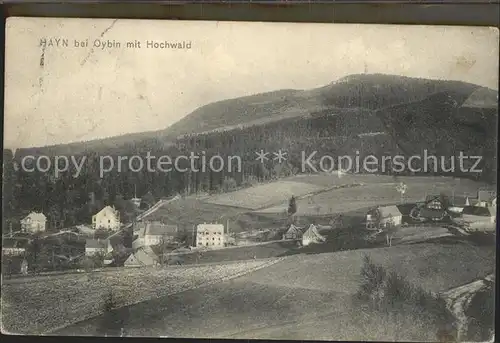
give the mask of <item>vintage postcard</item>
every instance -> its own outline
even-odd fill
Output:
[[[497,186],[499,34],[497,28],[473,27],[96,19],[8,18],[6,30],[5,109],[4,119],[1,326],[3,334],[262,339],[387,341],[493,341]]]

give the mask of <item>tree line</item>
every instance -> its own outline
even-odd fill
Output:
[[[159,136],[136,141],[108,151],[106,155],[111,156],[117,165],[119,156],[144,156],[148,153],[152,156],[188,156],[192,153],[206,156],[206,162],[213,156],[221,156],[226,162],[230,156],[238,156],[241,160],[241,170],[229,170],[213,171],[207,165],[204,172],[191,170],[190,161],[180,160],[179,167],[187,169],[183,171],[173,169],[169,172],[141,170],[136,171],[137,164],[123,164],[120,172],[115,168],[99,177],[99,154],[94,151],[85,153],[86,160],[79,175],[74,177],[76,167],[72,166],[56,178],[52,170],[28,172],[19,167],[23,155],[17,152],[15,157],[10,150],[4,150],[3,170],[4,232],[8,226],[6,220],[16,223],[21,217],[34,210],[41,211],[47,215],[50,227],[66,227],[90,222],[91,216],[107,205],[114,205],[127,221],[134,217],[134,208],[129,200],[135,196],[148,197],[150,204],[161,198],[181,194],[211,193],[226,192],[307,171],[303,170],[303,153],[317,152],[318,157],[325,154],[332,156],[351,155],[358,150],[360,158],[370,155],[378,156],[402,154],[392,136],[383,134],[363,136],[366,132],[384,132],[384,125],[373,112],[361,109],[357,111],[348,110],[335,113],[317,113],[307,118],[293,118],[265,124],[225,131],[186,136],[167,145]],[[286,161],[280,164],[273,160],[273,152],[286,151]],[[268,152],[269,159],[262,163],[256,159],[256,152],[261,150]],[[202,158],[194,161],[197,170],[202,170]],[[392,173],[389,167],[385,173]],[[74,158],[82,158],[83,154]]]

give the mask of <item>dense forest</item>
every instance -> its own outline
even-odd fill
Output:
[[[360,158],[369,155],[379,156],[418,153],[425,149],[437,155],[454,155],[459,149],[470,155],[484,155],[483,173],[473,176],[494,183],[496,174],[496,137],[497,109],[467,108],[460,106],[478,86],[459,82],[437,81],[392,77],[381,77],[367,80],[360,76],[353,76],[322,88],[310,91],[285,91],[253,96],[251,103],[247,98],[232,100],[230,111],[215,109],[224,107],[224,102],[209,105],[208,113],[199,109],[164,134],[146,134],[114,144],[93,142],[31,149],[18,149],[14,156],[10,150],[4,150],[3,162],[4,231],[8,220],[15,225],[21,217],[33,210],[43,211],[48,217],[50,227],[55,228],[91,222],[91,215],[107,204],[115,205],[125,216],[131,212],[129,199],[135,196],[149,197],[151,201],[177,194],[210,193],[225,192],[302,172],[302,153],[334,156],[359,154]],[[267,111],[283,111],[283,106],[302,108],[300,115],[260,124],[204,133],[195,132],[213,128],[210,126],[193,128],[192,134],[185,134],[191,121],[211,123],[219,120],[229,124],[240,121],[242,112],[254,120]],[[56,177],[53,168],[46,172],[27,172],[19,168],[22,158],[28,155],[71,155],[78,161],[85,158],[81,171],[76,178],[76,168],[70,162],[70,169]],[[177,169],[167,172],[159,170],[154,159],[152,165],[155,170],[140,169],[139,160],[117,162],[120,156],[154,156],[168,156],[173,160],[178,156],[190,156],[191,153],[200,157],[194,160],[193,169],[189,160],[181,159]],[[99,158],[105,155],[114,159],[114,167],[100,177]],[[226,165],[224,169],[218,172],[212,170],[207,164],[212,156],[221,156]],[[272,160],[272,153],[281,150],[287,153],[286,162],[279,164]],[[270,152],[270,159],[263,164],[256,160],[256,151]],[[231,156],[239,156],[242,170],[237,170],[237,162],[230,171],[227,164]],[[314,101],[322,106],[306,106]],[[182,135],[171,139],[171,132]],[[471,177],[457,171],[456,176]],[[392,173],[389,167],[385,173]],[[210,114],[215,120],[209,121]]]

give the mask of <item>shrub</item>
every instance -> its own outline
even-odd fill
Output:
[[[383,267],[375,264],[365,254],[361,271],[362,281],[360,287],[353,300],[357,308],[363,308],[370,313],[397,321],[402,325],[414,322],[426,330],[421,332],[423,341],[428,334],[424,331],[431,330],[435,335],[440,331],[455,336],[455,319],[453,315],[448,309],[445,300],[438,296],[426,291],[420,287],[412,284],[402,276],[393,271],[389,272]],[[396,339],[408,340],[408,337],[399,337],[400,333],[394,332]],[[393,323],[395,329],[399,324]],[[412,340],[416,338],[412,336]]]
[[[98,334],[106,336],[119,336],[122,328],[123,328],[123,324],[121,320],[120,315],[117,311],[118,305],[114,295],[113,290],[110,289],[103,300],[102,309],[103,313],[100,324],[98,327]]]
[[[493,285],[488,285],[485,289],[478,292],[473,296],[469,305],[465,310],[465,315],[469,318],[468,329],[466,335],[466,340],[477,341],[486,341],[490,339],[494,329],[494,308],[495,304],[494,297],[494,289]]]

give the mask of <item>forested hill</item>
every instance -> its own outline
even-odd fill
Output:
[[[258,125],[280,120],[320,113],[337,113],[361,109],[374,110],[400,104],[421,100],[433,94],[445,91],[459,98],[467,97],[479,89],[484,90],[478,93],[480,99],[494,97],[498,92],[472,84],[456,81],[432,80],[380,74],[363,74],[344,77],[326,86],[310,90],[282,90],[215,102],[201,107],[166,129],[150,132],[137,133],[98,140],[37,148],[19,149],[15,155],[56,155],[79,154],[92,152],[104,154],[112,150],[117,152],[130,153],[136,149],[141,150],[145,148],[166,148],[174,143],[179,136],[203,133],[209,131],[228,130],[251,125]]]
[[[14,159],[11,151],[4,150],[3,189],[5,218],[18,218],[33,210],[37,210],[47,213],[52,226],[56,223],[67,226],[87,222],[95,212],[105,204],[112,204],[119,208],[126,208],[124,199],[150,194],[154,199],[179,194],[225,192],[302,172],[302,155],[317,151],[317,156],[328,155],[334,159],[339,156],[359,154],[360,159],[370,155],[375,157],[420,154],[426,149],[438,156],[456,156],[460,151],[469,156],[483,156],[482,173],[470,174],[458,172],[445,174],[463,177],[470,177],[491,182],[496,182],[496,153],[498,110],[496,102],[498,92],[467,83],[416,79],[383,75],[353,75],[321,88],[307,91],[280,91],[214,103],[198,109],[177,124],[166,130],[118,137],[100,141],[35,149],[18,149]],[[76,176],[74,167],[56,177],[53,170],[29,172],[16,168],[20,156],[29,155],[85,155],[86,161]],[[188,156],[192,153],[205,155],[207,160],[196,159],[194,171],[189,161],[182,160],[179,166],[167,172],[158,169],[151,171],[134,163],[131,168],[127,159],[118,170],[118,157],[137,155],[168,156],[173,160],[178,156]],[[229,156],[240,156],[242,169],[214,171],[205,165],[214,154],[227,161]],[[287,162],[278,166],[271,158],[265,164],[255,160],[255,152],[262,150],[269,152],[287,151]],[[114,157],[114,168],[103,175],[99,175],[99,154]],[[181,133],[206,131],[217,129],[204,134],[191,134],[178,138]],[[422,167],[417,160],[414,168]],[[392,168],[387,168],[385,173],[392,173]]]

